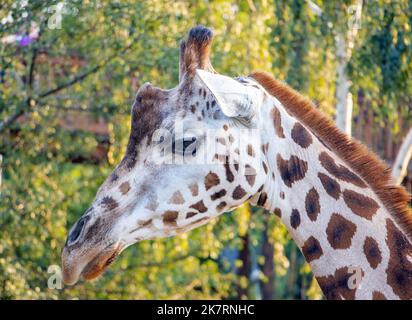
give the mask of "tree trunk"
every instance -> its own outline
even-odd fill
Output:
[[[290,249],[290,254],[289,261],[290,265],[288,275],[286,287],[287,293],[287,298],[295,298],[296,292],[296,285],[299,271],[297,257],[297,247],[292,242]]]
[[[358,140],[363,141],[364,141],[364,127],[366,119],[365,118],[365,95],[363,89],[359,89],[357,93],[357,97],[358,113],[356,117],[354,119],[354,132],[353,130],[354,135]]]
[[[264,257],[264,263],[262,266],[262,271],[265,277],[265,281],[260,281],[261,294],[263,300],[269,300],[273,299],[274,292],[275,278],[274,253],[274,246],[269,240],[268,231],[269,233],[268,227],[270,216],[266,213],[264,217],[265,221],[265,229],[263,232],[262,249],[262,253]]]
[[[412,157],[412,129],[411,127],[401,146],[393,166],[393,176],[394,176],[397,183],[397,184],[401,184],[403,180],[404,177],[406,176],[408,164]]]
[[[241,236],[242,244],[242,248],[239,254],[239,258],[242,263],[242,265],[238,268],[237,273],[239,281],[237,287],[237,293],[238,299],[249,299],[249,289],[250,277],[252,266],[252,262],[250,253],[249,242],[249,231],[247,231],[244,236]]]
[[[338,32],[335,37],[336,45],[337,67],[336,97],[337,101],[336,110],[336,123],[339,128],[350,136],[351,136],[351,124],[353,104],[353,100],[352,95],[349,90],[351,85],[347,73],[347,66],[352,54],[354,43],[359,26],[361,13],[363,2],[362,0],[358,0],[353,13],[355,16],[350,18],[354,18],[351,23],[347,32]]]
[[[351,92],[350,94],[349,90],[350,86],[350,82],[348,78],[346,70],[349,58],[347,52],[348,52],[346,43],[345,36],[339,33],[336,37],[336,53],[338,62],[337,63],[337,78],[336,97],[337,101],[336,110],[336,123],[338,127],[349,135],[351,135],[351,125],[352,111],[353,105]]]

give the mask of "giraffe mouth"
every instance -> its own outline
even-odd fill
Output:
[[[74,285],[78,281],[80,277],[87,281],[94,279],[101,275],[115,260],[125,247],[123,243],[112,244],[99,251],[99,252],[92,255],[90,260],[88,259],[84,265],[80,258],[80,261],[74,258],[66,248],[63,250],[62,257],[62,268],[63,282],[67,285]]]
[[[82,278],[87,281],[93,280],[101,275],[116,259],[123,249],[123,245],[118,245],[115,247],[110,249],[108,248],[104,250],[91,260],[85,267],[81,273]]]

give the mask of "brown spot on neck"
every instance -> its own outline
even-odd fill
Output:
[[[371,267],[371,268],[376,269],[382,260],[382,256],[377,241],[371,237],[366,237],[363,247],[363,250],[366,257]]]
[[[185,202],[183,196],[180,191],[175,191],[170,199],[168,203],[173,204],[183,204]]]
[[[341,192],[341,189],[339,183],[335,180],[327,175],[319,172],[318,174],[318,178],[319,178],[325,190],[330,196],[336,200],[338,200],[340,196]]]
[[[308,216],[311,221],[316,221],[317,217],[320,212],[320,208],[319,195],[315,188],[311,188],[306,195],[305,201],[305,205],[306,211]]]
[[[220,180],[217,174],[212,172],[209,172],[205,178],[204,181],[206,191],[215,186],[219,184],[220,182]]]
[[[246,195],[246,191],[239,185],[234,189],[232,196],[235,200],[237,200],[241,199]]]
[[[295,142],[296,143],[303,148],[307,148],[311,145],[312,141],[312,137],[310,133],[298,122],[296,122],[292,130],[291,135],[292,138]]]
[[[165,225],[172,226],[177,226],[177,222],[178,212],[176,211],[165,211],[163,215],[163,222]]]
[[[366,188],[367,186],[357,175],[342,165],[337,165],[332,157],[326,152],[322,152],[319,156],[319,160],[321,164],[327,171],[338,179],[351,183],[357,186],[362,188]]]
[[[226,193],[227,193],[225,189],[221,189],[221,190],[211,195],[211,200],[214,201],[226,195]]]
[[[190,206],[190,208],[192,208],[199,211],[199,212],[203,213],[207,211],[207,208],[205,206],[203,201],[201,200],[196,203]]]
[[[352,239],[355,233],[357,228],[355,224],[345,218],[341,214],[333,213],[329,221],[326,231],[328,241],[333,249],[346,249],[350,247],[352,242]]]
[[[308,163],[305,161],[300,159],[296,156],[292,155],[289,160],[284,160],[279,153],[277,156],[277,166],[283,181],[286,186],[291,187],[293,183],[303,179],[304,178],[308,168]]]
[[[379,208],[379,206],[376,201],[369,197],[360,194],[354,191],[350,190],[344,190],[343,194],[343,198],[346,204],[352,211],[354,213],[360,216],[369,220],[372,220],[372,218],[376,213]]]
[[[277,136],[281,138],[285,138],[285,137],[282,125],[281,124],[281,115],[279,110],[275,107],[271,110],[271,114],[273,121],[273,123]]]
[[[298,210],[297,209],[293,209],[291,213],[290,220],[290,224],[293,229],[297,229],[299,226],[301,222],[300,214]]]
[[[305,241],[305,242],[303,246],[302,247],[302,252],[305,258],[308,263],[312,262],[314,260],[318,259],[323,255],[323,251],[321,246],[319,242],[315,237],[311,236]]]

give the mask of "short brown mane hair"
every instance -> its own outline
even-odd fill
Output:
[[[358,174],[363,178],[376,194],[389,212],[403,229],[411,241],[412,237],[412,212],[409,206],[410,196],[402,186],[395,185],[391,173],[391,169],[373,153],[367,149],[364,145],[348,136],[336,127],[334,122],[323,113],[316,108],[312,102],[285,84],[273,78],[270,74],[262,72],[254,72],[250,76],[258,82],[270,94],[277,98],[291,115],[295,117],[305,125],[329,147]]]

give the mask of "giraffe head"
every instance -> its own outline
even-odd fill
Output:
[[[204,224],[218,215],[240,205],[246,200],[258,197],[266,178],[267,167],[263,161],[259,131],[259,107],[265,99],[265,91],[251,79],[234,79],[216,74],[209,60],[212,32],[208,29],[200,26],[192,29],[186,39],[180,43],[179,86],[169,90],[160,89],[146,82],[138,91],[132,108],[131,121],[131,131],[126,153],[120,163],[99,189],[91,206],[70,230],[62,255],[63,278],[65,283],[73,284],[81,277],[88,280],[99,276],[124,248],[138,241],[176,235]]]

